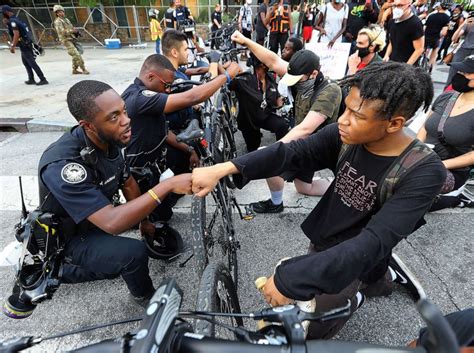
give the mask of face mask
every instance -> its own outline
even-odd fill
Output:
[[[296,84],[295,87],[298,93],[299,92],[303,92],[303,93],[313,88],[315,84],[315,79],[309,79],[305,81],[301,81]]]
[[[252,0],[246,0],[247,5],[251,5],[252,4]]]
[[[368,46],[367,48],[363,48],[357,47],[356,48],[358,51],[358,55],[361,59],[366,57],[366,56],[370,54]]]
[[[404,12],[404,10],[399,8],[394,8],[392,12],[393,13],[393,17],[395,20],[399,19],[403,16]]]
[[[342,3],[342,0],[335,0],[335,2],[334,0],[335,4],[339,4]]]
[[[462,93],[467,92],[474,90],[474,88],[468,86],[470,81],[471,80],[467,79],[463,74],[457,73],[453,76],[452,83],[453,89],[457,91]]]

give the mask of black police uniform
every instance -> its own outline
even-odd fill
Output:
[[[265,100],[264,98],[262,88],[255,74],[250,72],[246,72],[233,80],[230,85],[230,89],[235,91],[239,102],[238,127],[242,132],[248,151],[254,151],[260,146],[261,140],[261,136],[260,128],[273,132],[278,140],[285,136],[289,129],[288,124],[285,119],[279,116],[275,112],[278,96],[278,87],[272,75],[268,73],[266,75],[266,83]]]
[[[185,20],[189,19],[190,13],[189,9],[185,6],[179,6],[181,7],[177,7],[174,12],[174,19],[177,23],[179,28],[180,23],[184,21]]]
[[[75,127],[47,148],[39,161],[39,179],[40,207],[42,211],[54,213],[61,220],[60,224],[66,239],[65,254],[66,261],[61,282],[75,283],[116,277],[121,274],[133,296],[138,297],[148,296],[154,291],[148,268],[148,258],[145,244],[138,240],[109,234],[90,223],[86,218],[97,211],[113,203],[113,199],[130,173],[121,150],[117,146],[110,145],[108,154],[97,148],[89,141],[81,127]],[[81,157],[81,153],[88,145],[95,151],[85,157]]]
[[[174,17],[174,9],[170,8],[165,12],[164,18],[165,17],[166,30],[167,29],[174,29],[175,20]]]
[[[127,160],[132,170],[132,174],[135,175],[142,193],[159,183],[159,178],[164,168],[162,163],[164,148],[166,148],[166,166],[172,170],[175,174],[180,174],[185,170],[189,170],[189,156],[186,156],[186,163],[184,167],[178,162],[173,161],[168,155],[174,153],[173,149],[166,145],[165,141],[167,134],[166,122],[164,111],[169,94],[151,91],[146,88],[140,79],[136,78],[134,82],[123,92],[122,97],[125,102],[128,114],[131,120],[132,137],[127,149]],[[172,215],[172,207],[177,202],[177,197],[173,194],[169,194],[155,210],[150,216],[150,221],[168,221]],[[152,172],[146,176],[141,176],[144,172],[145,168]]]
[[[33,70],[37,73],[38,78],[42,81],[46,80],[44,75],[42,71],[38,65],[35,60],[35,56],[33,52],[33,40],[31,32],[28,26],[16,16],[11,16],[8,20],[7,26],[9,34],[13,39],[14,30],[18,30],[20,34],[20,38],[18,42],[21,52],[22,62],[26,69],[28,76],[28,81],[34,81],[34,75]]]

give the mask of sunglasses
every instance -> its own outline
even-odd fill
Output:
[[[173,84],[173,82],[169,83],[170,82],[165,82],[158,74],[157,72],[153,71],[153,72],[160,82],[163,83],[165,91],[166,90],[167,90],[171,88]]]

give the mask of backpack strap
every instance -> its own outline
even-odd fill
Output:
[[[338,158],[336,166],[336,173],[338,169],[339,171],[340,165],[341,163],[350,148],[350,145],[346,144],[343,143],[339,152]]]
[[[447,145],[447,144],[444,133],[444,127],[447,120],[448,119],[458,97],[459,97],[460,93],[455,91],[451,96],[448,101],[446,105],[442,115],[439,122],[437,130],[437,136],[440,142],[445,146]]]
[[[394,191],[400,180],[404,178],[407,174],[423,161],[427,158],[435,154],[433,150],[416,138],[403,152],[400,156],[398,156],[388,169],[382,179],[383,181],[381,185],[379,185],[377,193],[377,201],[379,206],[381,206],[393,195]]]

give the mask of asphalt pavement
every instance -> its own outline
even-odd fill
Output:
[[[38,59],[50,82],[50,86],[32,87],[23,85],[23,67],[18,63],[19,55],[14,56],[0,50],[1,72],[0,118],[27,117],[38,123],[30,131],[44,131],[31,133],[0,132],[0,249],[13,240],[13,226],[20,218],[20,204],[17,176],[23,177],[27,206],[31,211],[37,204],[37,164],[42,151],[62,134],[59,130],[74,123],[65,106],[66,89],[85,76],[70,76],[69,58],[63,50],[48,50],[47,55]],[[427,215],[427,224],[398,245],[395,250],[419,278],[428,296],[445,313],[474,306],[473,270],[474,266],[473,245],[474,211],[464,209],[451,209]],[[252,221],[235,220],[237,235],[242,247],[239,252],[239,297],[243,311],[258,310],[266,305],[253,284],[256,277],[270,274],[277,261],[283,257],[300,255],[306,252],[308,242],[299,226],[319,198],[298,195],[292,184],[287,184],[284,196],[285,212],[275,215],[259,215]],[[95,324],[140,316],[143,310],[130,300],[123,280],[119,279],[71,285],[62,284],[51,300],[40,304],[29,319],[15,320],[0,316],[0,339],[22,335],[48,335]],[[338,339],[397,345],[402,345],[416,337],[422,322],[408,293],[397,285],[392,296],[367,300],[338,335]],[[120,92],[129,84],[137,73],[144,58],[151,53],[150,49],[111,51],[99,49],[85,51],[86,64],[92,73],[88,78],[102,80],[109,83]],[[178,267],[181,260],[171,263],[150,259],[150,272],[156,287],[164,277],[175,277],[185,294],[183,309],[193,309],[196,297],[199,279],[195,274],[191,260],[185,268]],[[138,324],[128,324],[72,336],[54,341],[48,341],[31,351],[38,352],[62,351],[107,338],[119,336],[129,330],[136,328]],[[178,204],[171,224],[180,231],[188,245],[190,237],[190,221],[189,214],[190,196],[185,196]],[[269,197],[264,181],[255,181],[244,189],[235,192],[240,205]],[[14,276],[12,268],[0,266],[0,299],[10,294]],[[435,81],[442,81],[446,70],[436,70]],[[139,237],[136,231],[130,231],[123,236]],[[274,139],[266,133],[264,143],[271,143]],[[434,83],[438,93],[443,85]],[[239,135],[239,146],[242,151],[242,141]]]

